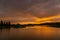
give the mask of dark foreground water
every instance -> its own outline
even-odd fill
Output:
[[[10,30],[8,29],[2,29],[2,32],[0,29],[0,40],[60,40],[60,28],[49,27],[45,26],[34,26],[32,27],[20,28],[11,28]]]

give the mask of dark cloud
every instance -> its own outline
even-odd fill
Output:
[[[36,16],[41,18],[46,17],[54,16],[58,14],[60,14],[60,7],[57,5],[60,4],[60,0],[49,0],[43,3],[39,3],[31,7],[30,11],[32,11],[32,14]],[[57,6],[57,7],[56,8],[56,6]]]

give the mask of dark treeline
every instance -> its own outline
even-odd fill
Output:
[[[21,28],[25,26],[18,24],[11,24],[11,22],[10,21],[6,22],[1,20],[0,23],[0,29],[5,28],[12,28],[10,27],[17,28]]]
[[[60,28],[60,22],[53,22],[49,23],[43,23],[39,25],[46,25],[52,27]]]
[[[11,24],[11,22],[10,21],[6,22],[1,20],[0,23],[0,29],[5,28],[9,28],[13,27],[14,28],[23,28],[27,26],[29,27],[30,26],[36,26],[34,25],[38,26],[38,24],[22,24],[24,25],[20,24]]]
[[[44,26],[45,25],[53,27],[60,27],[60,22],[56,22],[48,23],[36,24],[22,24],[24,25],[20,24],[11,24],[11,22],[10,21],[6,22],[1,20],[0,23],[0,29],[7,28],[12,28],[10,27],[15,28],[23,28],[29,26],[27,27],[34,26]]]
[[[0,24],[0,26],[8,26],[9,25],[10,26],[11,25],[10,21],[8,22],[2,21],[1,19]]]
[[[9,22],[11,21],[7,22],[1,20],[0,23],[0,28],[10,28],[11,23]]]

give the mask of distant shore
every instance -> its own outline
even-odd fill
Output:
[[[10,27],[15,28],[23,28],[33,26],[42,26],[46,25],[52,27],[60,28],[60,22],[54,22],[48,23],[36,24],[22,24],[24,25],[20,24],[11,24],[10,20],[9,22],[3,22],[1,19],[0,24],[0,29],[7,28],[12,28]]]

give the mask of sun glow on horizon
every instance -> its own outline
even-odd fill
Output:
[[[35,21],[38,23],[50,22],[60,22],[60,15],[56,15],[58,16],[53,16],[45,18],[39,18]],[[58,21],[58,19],[59,19],[59,20]]]
[[[36,18],[33,22],[29,21],[31,22],[17,22],[20,24],[39,24],[47,22],[60,22],[60,16],[59,15],[55,16],[54,16],[43,18],[34,17]]]
[[[12,24],[17,24],[18,23],[18,24],[41,24],[41,23],[45,23],[45,22],[60,22],[60,15],[56,15],[56,16],[50,16],[50,17],[43,18],[43,17],[42,18],[36,17],[35,16],[31,18],[34,19],[34,21],[26,21],[25,23],[24,21],[20,22],[18,21],[18,22],[12,22]],[[8,19],[8,20],[12,20],[8,16],[7,19],[4,18],[2,18],[3,20],[7,20]],[[19,18],[18,18],[19,21]],[[0,18],[1,19],[1,18]],[[29,19],[28,19],[29,20]]]

